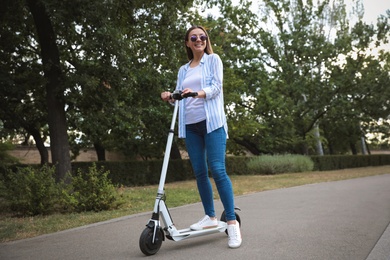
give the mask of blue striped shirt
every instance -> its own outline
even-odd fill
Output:
[[[223,126],[227,135],[228,131],[227,124],[224,108],[223,85],[223,65],[220,57],[216,54],[210,54],[204,53],[199,65],[201,68],[202,77],[201,84],[201,88],[206,94],[204,105],[205,107],[206,116],[207,134]],[[179,103],[179,138],[185,138],[185,100],[181,100]],[[186,73],[190,65],[190,61],[179,69],[176,90],[183,90],[182,82],[185,79]]]

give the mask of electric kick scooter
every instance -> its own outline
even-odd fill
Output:
[[[160,248],[164,239],[164,234],[169,240],[178,241],[194,237],[206,235],[221,232],[225,232],[227,235],[227,223],[225,215],[225,212],[223,212],[217,227],[196,231],[192,230],[189,228],[178,230],[175,226],[165,202],[166,197],[164,191],[164,187],[167,171],[170,153],[174,135],[174,130],[177,114],[179,104],[178,101],[184,98],[197,96],[197,92],[188,93],[183,96],[181,91],[175,91],[171,96],[175,101],[173,116],[168,136],[160,179],[152,217],[147,224],[146,227],[141,234],[139,241],[139,245],[142,252],[147,256],[156,254]],[[236,220],[241,224],[239,215],[236,213]],[[161,226],[160,221],[160,215],[164,226],[164,227]],[[235,210],[240,210],[237,206]]]

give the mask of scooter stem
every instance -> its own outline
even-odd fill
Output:
[[[164,193],[164,188],[166,177],[167,171],[170,155],[174,134],[175,125],[179,103],[179,101],[175,99],[174,111],[172,117],[172,119],[167,142],[164,157],[163,164],[161,172],[159,185],[158,190],[158,195],[163,195]]]

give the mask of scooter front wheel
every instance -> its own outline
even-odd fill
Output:
[[[139,246],[141,250],[144,254],[148,256],[156,254],[159,250],[162,244],[163,238],[163,232],[159,229],[156,234],[155,242],[153,244],[153,235],[154,231],[152,228],[148,227],[146,228],[145,228],[141,234],[139,242]]]

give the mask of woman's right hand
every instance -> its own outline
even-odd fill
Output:
[[[171,100],[171,93],[167,91],[161,93],[161,98],[163,101],[167,101]]]

